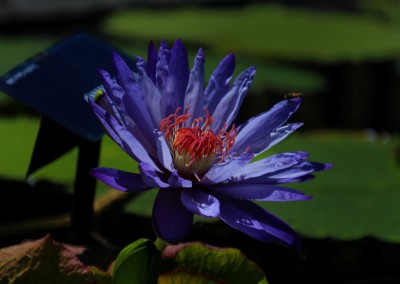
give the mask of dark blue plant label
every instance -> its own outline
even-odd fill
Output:
[[[98,74],[98,69],[104,69],[108,71],[113,71],[112,62],[112,52],[116,51],[123,57],[131,68],[135,69],[135,62],[112,46],[89,35],[80,33],[56,44],[24,62],[0,77],[0,90],[81,137],[92,142],[98,141],[103,134],[102,127],[93,114],[87,101],[95,96],[96,92],[102,89],[100,78]]]

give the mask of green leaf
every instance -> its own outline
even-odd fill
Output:
[[[34,284],[38,283],[45,284],[67,284],[71,283],[78,284],[80,283],[85,284],[96,283],[95,279],[88,269],[72,252],[65,248],[60,244],[53,241],[49,235],[42,239],[9,247],[0,250],[0,284]]]
[[[158,284],[184,284],[188,283],[193,284],[214,284],[225,283],[218,280],[210,276],[192,272],[186,271],[179,269],[160,275],[158,282]]]
[[[112,272],[113,284],[142,283],[144,284],[149,283],[157,283],[157,281],[161,254],[152,241],[145,239],[140,239],[126,247],[121,251],[116,260]]]
[[[188,243],[174,246],[168,246],[164,252],[163,257],[162,269],[165,271],[179,269],[192,273],[210,277],[209,281],[213,280],[218,282],[196,282],[199,283],[252,283],[267,284],[264,272],[252,261],[247,258],[237,249],[231,248],[220,248],[214,247],[201,243]],[[188,283],[186,282],[166,282],[169,283]]]

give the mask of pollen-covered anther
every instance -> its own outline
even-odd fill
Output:
[[[234,126],[228,131],[226,131],[226,125],[216,133],[210,127],[214,120],[207,110],[205,110],[205,118],[200,117],[193,120],[190,127],[186,126],[186,121],[193,115],[188,113],[188,108],[183,114],[179,115],[181,108],[178,108],[176,112],[162,120],[160,127],[169,144],[173,157],[175,167],[181,176],[189,179],[198,180],[203,176],[214,163],[223,161],[229,150],[233,146],[237,132]]]

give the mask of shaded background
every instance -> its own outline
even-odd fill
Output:
[[[294,91],[304,93],[303,105],[291,120],[306,122],[302,128],[267,154],[284,151],[303,150],[311,153],[311,160],[335,163],[335,167],[308,183],[293,186],[315,197],[309,202],[263,205],[293,226],[303,237],[306,257],[302,259],[298,254],[276,244],[264,244],[250,239],[218,222],[199,220],[188,240],[202,240],[214,245],[238,247],[265,270],[270,283],[305,281],[309,283],[396,283],[400,281],[400,217],[400,146],[399,142],[400,70],[400,1],[389,0],[339,1],[253,1],[182,1],[90,1],[0,0],[0,75],[34,54],[76,32],[85,31],[122,49],[132,56],[146,56],[147,41],[154,40],[157,44],[164,38],[171,46],[176,38],[184,39],[192,62],[199,46],[205,49],[207,78],[226,53],[235,52],[237,56],[237,73],[251,65],[257,65],[257,74],[238,118],[239,122],[268,109],[288,92]],[[50,231],[57,240],[64,241],[68,228],[71,191],[75,173],[76,149],[37,173],[24,182],[39,124],[39,116],[2,93],[0,99],[0,130],[3,134],[0,143],[0,197],[3,204],[0,210],[0,246],[17,243],[27,238],[38,238]],[[94,261],[92,255],[83,256],[84,260],[106,267],[113,255],[105,254],[102,248],[112,252],[140,237],[154,238],[149,217],[155,192],[137,196],[118,194],[98,184],[92,247],[102,254]],[[131,170],[137,166],[106,137],[103,138],[100,165]]]

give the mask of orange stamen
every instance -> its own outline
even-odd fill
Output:
[[[186,121],[193,115],[188,113],[189,106],[180,116],[181,108],[178,108],[175,113],[170,115],[161,121],[160,128],[169,143],[171,151],[174,156],[179,162],[179,166],[182,166],[182,160],[187,168],[191,168],[197,179],[199,174],[204,174],[213,163],[223,161],[231,148],[234,144],[237,131],[234,126],[228,131],[226,131],[226,124],[215,134],[210,127],[214,120],[206,108],[205,113],[205,120],[201,117],[194,119],[190,127],[185,125]],[[187,174],[187,169],[183,169]]]

